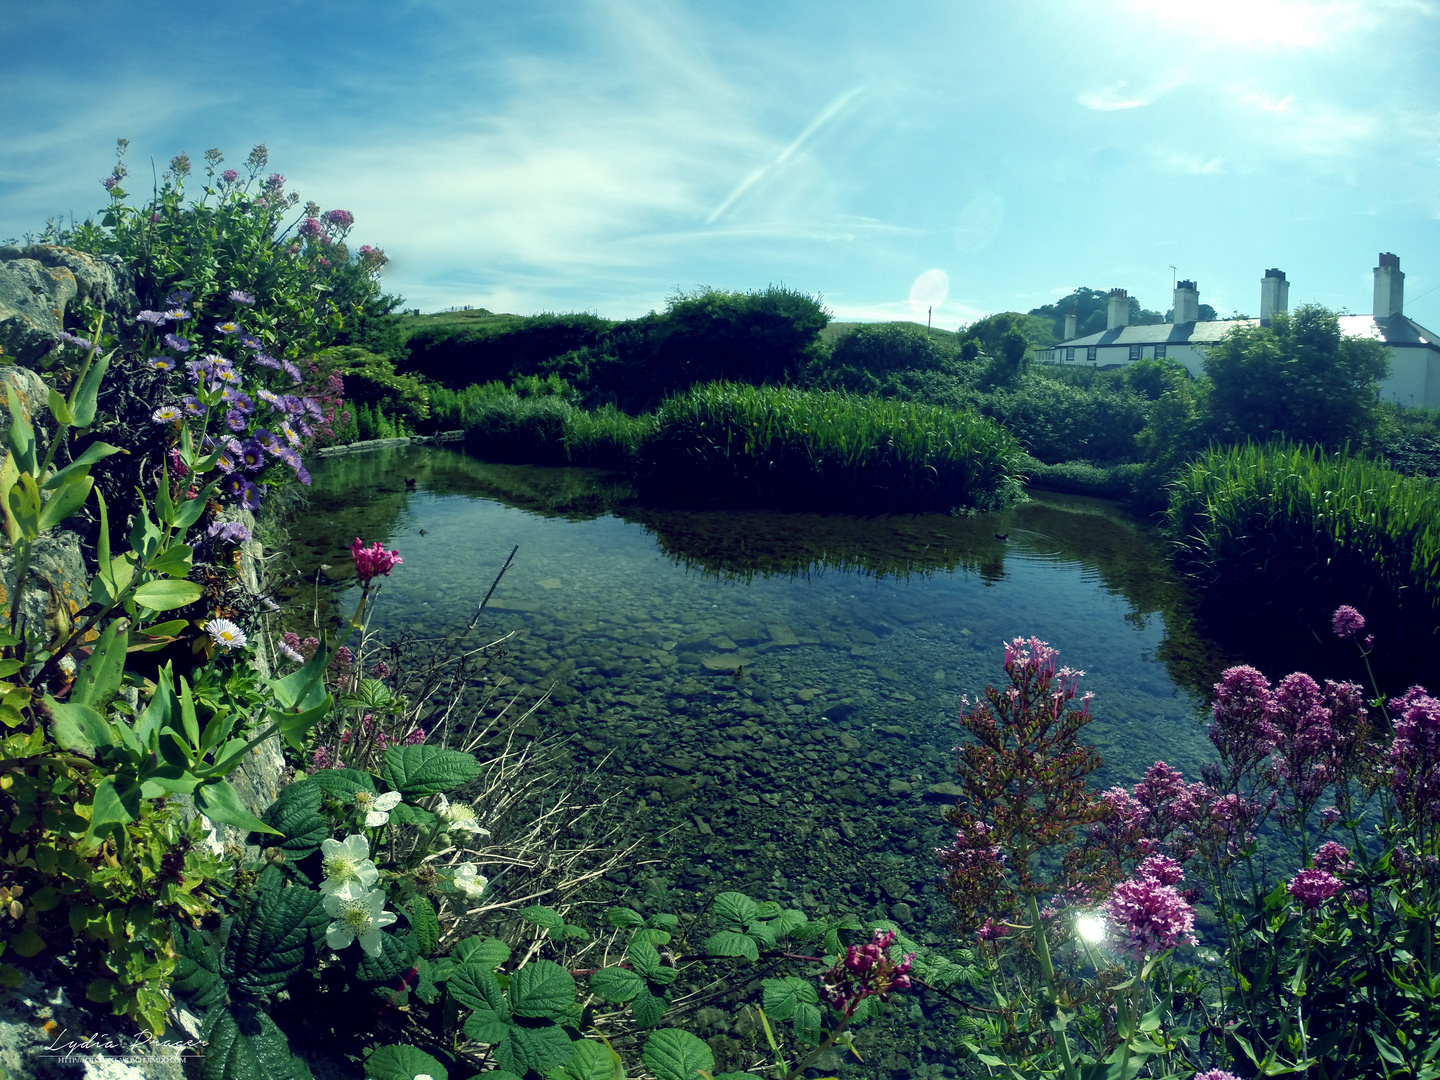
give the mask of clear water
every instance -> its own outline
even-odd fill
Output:
[[[433,636],[468,621],[513,547],[519,552],[480,620],[483,633],[519,631],[506,670],[527,693],[553,688],[539,715],[542,727],[569,734],[574,763],[587,768],[610,754],[605,773],[630,793],[632,824],[651,835],[646,857],[614,886],[668,890],[672,908],[723,883],[815,913],[847,910],[896,919],[921,939],[949,941],[949,910],[934,890],[934,848],[949,839],[941,814],[954,798],[928,789],[951,780],[961,700],[1000,680],[1003,641],[1035,634],[1060,649],[1061,662],[1087,671],[1082,687],[1095,693],[1089,736],[1106,759],[1095,785],[1132,784],[1159,758],[1194,776],[1213,755],[1198,711],[1225,658],[1193,631],[1186,594],[1154,540],[1113,506],[1094,500],[1048,496],[994,515],[858,519],[755,513],[662,513],[614,504],[618,489],[583,471],[488,465],[448,450],[412,448],[328,460],[315,469],[311,507],[295,528],[301,575],[324,563],[340,576],[351,564],[345,548],[356,535],[400,550],[405,561],[383,585],[375,626]],[[911,1066],[944,1060],[910,1046]],[[341,586],[340,607],[352,606],[358,590]],[[294,600],[308,609],[315,594],[301,587]]]

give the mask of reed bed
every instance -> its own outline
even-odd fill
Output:
[[[473,398],[464,409],[467,450],[490,460],[615,468],[631,466],[637,446],[654,424],[650,417],[631,417],[610,405],[588,412],[558,395],[522,397],[512,393]]]
[[[1206,589],[1209,601],[1238,616],[1261,611],[1327,639],[1330,614],[1341,603],[1353,604],[1365,614],[1389,669],[1408,672],[1410,681],[1435,678],[1440,630],[1440,486],[1427,478],[1404,475],[1370,459],[1284,443],[1212,449],[1190,466],[1173,487],[1167,520],[1179,564]]]
[[[1006,505],[1019,495],[1021,451],[1013,438],[996,424],[970,412],[880,398],[731,383],[709,383],[666,401],[655,416],[655,426],[637,449],[638,485],[643,498],[669,504],[865,512],[977,509]]]

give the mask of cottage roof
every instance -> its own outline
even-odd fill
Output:
[[[1088,335],[1059,343],[1055,348],[1113,347],[1167,345],[1212,345],[1233,327],[1258,325],[1257,319],[1203,321],[1179,324],[1169,323],[1126,326]],[[1343,335],[1373,338],[1392,346],[1426,346],[1440,350],[1440,335],[1426,329],[1406,316],[1398,315],[1386,320],[1377,319],[1370,315],[1341,315],[1339,321]]]

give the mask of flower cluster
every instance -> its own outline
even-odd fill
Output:
[[[1136,877],[1119,883],[1102,907],[1117,949],[1138,959],[1163,953],[1181,943],[1197,944],[1193,934],[1194,910],[1174,887],[1184,877],[1179,867],[1171,860],[1162,857],[1149,859],[1142,863]]]
[[[890,950],[896,941],[894,932],[876,930],[871,942],[863,946],[850,945],[844,957],[822,975],[822,999],[845,1016],[850,1016],[862,1000],[873,995],[887,1001],[890,992],[911,988],[909,973],[915,954],[905,954],[897,964],[890,956]]]
[[[377,575],[382,574],[389,576],[391,569],[403,561],[398,550],[386,552],[378,540],[369,548],[364,547],[358,536],[352,544],[350,549],[357,575],[362,583],[368,584],[371,579]]]
[[[1420,686],[1413,686],[1390,706],[1395,719],[1395,737],[1389,752],[1392,788],[1399,813],[1409,823],[1430,826],[1440,823],[1440,702]]]
[[[357,941],[368,956],[379,956],[382,950],[380,930],[396,921],[396,914],[383,910],[387,895],[374,887],[379,881],[379,872],[370,856],[369,844],[363,835],[353,833],[342,842],[329,838],[322,841],[322,872],[325,878],[320,887],[325,911],[334,920],[327,929],[326,939],[331,948],[338,951]]]
[[[1308,910],[1313,910],[1332,897],[1343,887],[1341,881],[1331,873],[1319,868],[1308,868],[1298,872],[1287,886],[1287,891]]]

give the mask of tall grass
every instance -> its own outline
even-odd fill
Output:
[[[1400,474],[1373,460],[1282,443],[1209,450],[1184,472],[1173,487],[1167,520],[1179,563],[1207,589],[1210,601],[1239,616],[1261,611],[1329,638],[1328,621],[1335,607],[1346,602],[1362,610],[1377,638],[1387,667],[1433,681],[1440,638],[1440,485],[1429,479]]]
[[[473,395],[464,405],[467,450],[490,460],[603,467],[628,467],[633,461],[636,448],[653,423],[649,416],[631,417],[610,405],[591,412],[581,409],[560,395],[523,397],[509,390],[501,394]]]
[[[1003,505],[1018,496],[1020,451],[1013,438],[993,423],[973,413],[879,398],[732,383],[709,383],[666,401],[656,413],[655,427],[637,449],[638,484],[643,498],[674,504],[872,512],[982,508]]]

